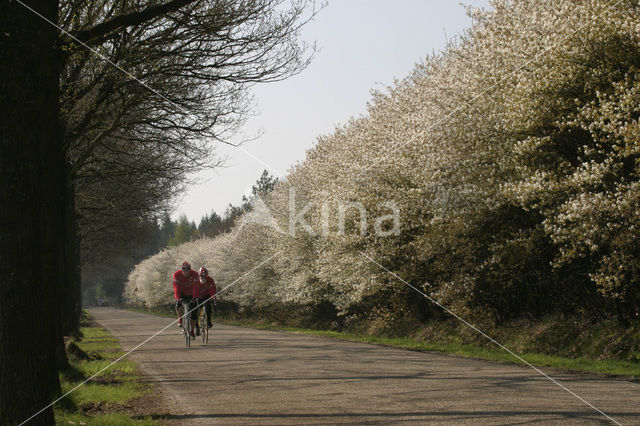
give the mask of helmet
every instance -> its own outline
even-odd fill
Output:
[[[186,261],[182,263],[182,269],[191,269],[191,268],[190,264]]]
[[[202,267],[201,267],[199,271],[199,275],[202,277],[204,277],[208,276],[208,272],[206,268],[204,266]]]

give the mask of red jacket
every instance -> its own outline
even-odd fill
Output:
[[[176,300],[182,297],[192,297],[193,293],[194,284],[199,281],[198,274],[196,271],[191,270],[190,274],[187,276],[185,276],[181,269],[175,272],[173,276],[173,281],[174,297]]]
[[[206,297],[214,298],[216,294],[217,290],[214,280],[209,276],[207,276],[205,283],[201,283],[199,279],[193,286],[193,297],[196,298],[208,298]]]

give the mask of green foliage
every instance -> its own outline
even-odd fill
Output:
[[[190,241],[196,237],[197,228],[194,222],[190,222],[186,216],[187,215],[182,215],[179,219],[174,231],[173,235],[168,242],[168,246],[176,246],[183,243]]]
[[[278,178],[273,176],[265,169],[260,177],[254,186],[252,186],[252,194],[255,196],[262,196],[272,192],[279,180]]]
[[[205,236],[212,237],[216,236],[223,232],[223,219],[214,211],[210,214],[206,214],[202,217],[198,226],[198,233]]]

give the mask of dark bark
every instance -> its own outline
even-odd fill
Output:
[[[59,227],[58,217],[48,213],[63,206],[50,204],[56,200],[56,190],[60,185],[60,163],[61,148],[58,128],[59,76],[55,46],[57,35],[55,28],[17,2],[0,2],[0,50],[4,53],[0,65],[0,108],[3,112],[0,121],[0,240],[0,275],[2,279],[0,290],[0,360],[0,424],[17,424],[27,419],[48,405],[59,387],[55,363],[55,348],[56,324],[58,320],[55,287],[62,265],[59,252],[51,251],[58,243],[52,230]],[[52,21],[57,21],[58,1],[34,0],[27,4]],[[50,407],[31,420],[30,424],[53,424],[53,412]]]
[[[62,331],[64,336],[69,336],[75,334],[79,326],[79,321],[81,313],[81,287],[80,264],[80,244],[79,240],[77,214],[75,200],[76,195],[75,190],[75,186],[69,162],[65,161],[64,191],[65,195],[65,213],[63,230],[64,234],[62,241],[64,241],[64,246],[60,248],[64,254],[64,263],[63,284],[65,299],[60,303],[62,318],[61,316]]]
[[[74,185],[71,176],[70,167],[62,147],[58,152],[57,162],[62,165],[61,170],[52,183],[50,192],[52,205],[57,207],[46,212],[52,225],[49,234],[53,236],[49,253],[53,253],[55,266],[52,270],[53,276],[52,281],[56,289],[52,299],[57,316],[55,331],[53,335],[56,357],[56,364],[59,371],[69,368],[67,356],[64,346],[64,336],[74,336],[78,330],[81,307],[80,275],[79,268],[80,262],[75,203]]]
[[[69,363],[68,356],[66,351],[64,338],[59,338],[58,336],[55,349],[56,357],[56,367],[58,371],[62,371],[69,370],[71,367]]]

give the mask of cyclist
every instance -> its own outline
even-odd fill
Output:
[[[174,297],[176,301],[176,312],[178,316],[178,325],[180,326],[182,321],[183,307],[184,303],[189,311],[191,311],[191,330],[189,330],[192,337],[195,337],[194,330],[194,324],[196,321],[197,314],[193,298],[194,284],[198,282],[198,274],[192,270],[190,264],[186,261],[182,263],[181,269],[177,270],[173,275],[173,281]]]
[[[207,269],[204,266],[199,269],[199,279],[195,284],[193,288],[193,296],[198,306],[204,306],[207,318],[207,327],[212,328],[211,318],[212,308],[212,300],[216,298],[217,289],[213,278],[209,276]]]

